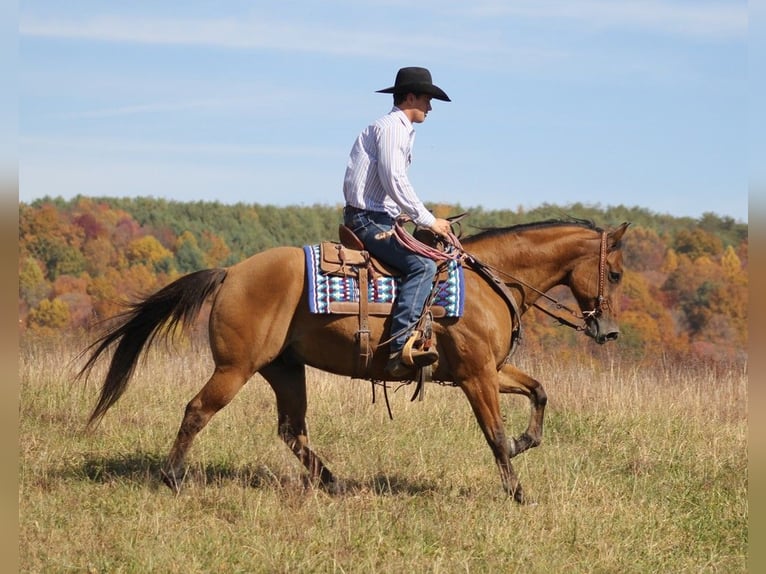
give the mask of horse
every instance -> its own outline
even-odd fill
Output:
[[[161,471],[162,480],[177,493],[181,487],[187,454],[196,436],[257,372],[267,381],[276,396],[278,434],[306,469],[309,483],[333,492],[342,491],[343,485],[308,444],[306,365],[341,376],[355,377],[356,359],[353,351],[359,325],[354,315],[320,315],[311,313],[307,301],[306,261],[301,247],[282,246],[264,250],[226,268],[212,268],[189,273],[148,296],[128,305],[111,326],[80,354],[90,354],[78,375],[87,380],[98,358],[114,348],[98,399],[87,424],[95,425],[125,392],[140,356],[158,338],[166,338],[178,328],[189,328],[209,299],[208,340],[214,363],[213,374],[187,405],[174,442]],[[601,345],[618,337],[615,298],[623,273],[621,241],[629,223],[607,230],[589,221],[570,218],[481,230],[461,242],[467,261],[475,264],[465,266],[465,310],[460,318],[434,318],[432,328],[439,356],[432,373],[434,381],[449,383],[462,390],[493,454],[505,493],[521,504],[526,497],[510,459],[541,443],[547,395],[541,383],[511,364],[509,358],[520,328],[521,315],[556,285],[566,285],[572,293],[580,314],[570,309],[583,323],[577,328]],[[380,382],[388,380],[383,370],[388,357],[389,317],[370,316],[368,328],[374,351],[366,378]],[[527,398],[532,406],[526,430],[517,437],[507,437],[500,408],[500,393],[518,394]]]

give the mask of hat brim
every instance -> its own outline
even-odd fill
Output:
[[[376,91],[376,93],[388,93],[392,94],[397,93],[410,93],[427,94],[438,100],[449,102],[451,101],[445,92],[439,87],[432,84],[413,83],[396,86],[394,86]]]

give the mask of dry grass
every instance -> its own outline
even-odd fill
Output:
[[[550,399],[543,445],[514,460],[527,493],[538,505],[520,507],[505,497],[489,450],[460,390],[429,385],[425,402],[411,402],[407,387],[391,395],[394,420],[389,422],[381,394],[373,405],[369,384],[310,372],[309,418],[315,447],[335,473],[352,487],[346,495],[332,496],[303,486],[301,467],[276,436],[276,415],[271,391],[257,376],[203,432],[191,450],[186,488],[176,497],[156,479],[179,424],[185,404],[207,378],[211,366],[205,352],[186,348],[172,355],[155,354],[138,371],[132,385],[94,433],[83,429],[98,388],[74,383],[65,364],[73,353],[62,348],[25,347],[20,358],[21,402],[20,486],[20,553],[23,572],[653,572],[745,572],[747,535],[746,373],[681,366],[656,369],[582,363],[558,366],[550,360],[520,359],[523,368],[544,382]],[[527,425],[528,405],[517,397],[502,398],[509,429],[516,435]]]

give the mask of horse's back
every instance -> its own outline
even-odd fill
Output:
[[[222,345],[213,349],[215,355],[232,357],[251,353],[253,348],[263,350],[269,355],[279,353],[287,336],[294,313],[300,302],[304,291],[305,263],[302,249],[294,247],[276,247],[256,254],[228,268],[227,275],[216,296],[211,310],[210,321],[211,344],[216,347],[217,334],[226,332],[226,348]]]
[[[285,306],[294,307],[304,290],[305,262],[302,249],[295,247],[276,247],[255,254],[229,268],[226,280],[219,294],[219,298],[224,297],[237,300],[237,305],[250,304],[260,309]]]

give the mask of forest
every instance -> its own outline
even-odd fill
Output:
[[[18,325],[20,338],[90,337],[98,326],[124,309],[124,303],[156,290],[183,274],[208,267],[229,266],[262,250],[281,245],[299,246],[336,238],[343,207],[323,205],[279,207],[244,203],[229,205],[214,201],[179,202],[149,197],[117,198],[79,196],[72,199],[46,198],[19,204],[19,298]],[[431,203],[427,207],[442,217],[468,211],[462,230],[466,236],[485,228],[571,217],[591,220],[603,228],[631,222],[624,241],[625,279],[618,304],[621,336],[608,353],[637,361],[698,361],[743,364],[747,361],[748,226],[729,217],[707,212],[697,219],[654,213],[644,208],[619,206],[603,207],[577,203],[564,206],[544,204],[534,209],[489,210]],[[555,345],[560,353],[605,353],[592,344],[587,344],[575,331],[560,326],[534,309],[525,315],[523,348],[540,349]]]

